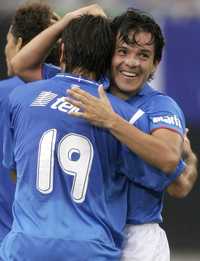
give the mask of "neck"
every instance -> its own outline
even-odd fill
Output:
[[[73,74],[80,77],[80,76],[89,80],[95,81],[96,79],[96,74],[94,72],[90,72],[84,69],[80,68],[76,68],[72,71],[72,75]]]
[[[119,98],[123,100],[127,100],[131,97],[135,96],[138,92],[138,90],[135,92],[130,92],[132,93],[122,91],[118,88],[113,85],[111,85],[110,88],[111,95],[112,93],[113,95],[118,97]]]

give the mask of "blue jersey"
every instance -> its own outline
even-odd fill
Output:
[[[1,172],[0,181],[0,214],[1,212],[0,219],[0,243],[6,234],[10,231],[13,219],[12,214],[12,204],[14,199],[15,183],[11,179],[10,174],[10,170],[4,167],[2,163],[3,155],[2,145],[3,139],[3,131],[2,131],[4,123],[3,117],[4,103],[7,98],[14,88],[25,83],[23,80],[16,76],[11,78],[0,81],[0,113],[0,149],[1,147],[0,154],[0,174]],[[52,77],[59,73],[61,69],[60,68],[50,64],[43,66],[42,71],[42,75],[43,79],[47,79]]]
[[[0,169],[0,174],[1,172],[0,181],[0,214],[1,212],[0,219],[0,243],[6,234],[10,231],[13,219],[12,214],[12,204],[14,199],[15,183],[11,180],[10,171],[2,165],[3,153],[2,147],[3,137],[3,128],[4,122],[3,117],[4,103],[8,97],[10,93],[14,90],[14,88],[25,83],[23,80],[16,76],[11,78],[0,81],[0,131]],[[45,66],[44,64],[42,71],[42,76],[45,80],[54,76],[54,75],[60,72],[60,68],[52,65]]]
[[[66,90],[73,84],[77,85],[94,95],[98,95],[97,88],[98,84],[79,77],[67,74],[58,74],[55,78],[17,87],[13,92],[5,109],[7,113],[5,128],[4,148],[5,152],[4,164],[10,168],[17,168],[17,184],[13,209],[14,221],[11,231],[3,242],[0,253],[2,260],[10,260],[11,256],[16,260],[53,260],[90,261],[119,260],[123,228],[126,222],[127,208],[128,179],[120,173],[126,174],[130,171],[121,155],[123,147],[108,131],[100,128],[93,127],[84,120],[72,117],[68,113],[72,111],[78,111],[78,108],[65,101]],[[110,96],[111,103],[116,111],[128,121],[135,112],[134,108],[114,97]]]
[[[61,68],[52,64],[48,64],[44,63],[42,66],[42,79],[48,79],[52,78],[57,74],[61,72]]]
[[[3,148],[2,150],[3,144],[3,128],[4,124],[3,115],[4,103],[6,99],[7,99],[9,95],[16,86],[24,83],[20,78],[16,77],[13,77],[8,79],[0,81],[0,136],[0,242],[2,241],[6,234],[10,231],[13,219],[12,216],[12,205],[14,198],[15,185],[14,181],[11,180],[10,171],[10,170],[4,167],[2,163],[3,157]]]
[[[162,218],[161,214],[163,205],[163,192],[166,187],[170,185],[171,182],[175,180],[177,176],[181,174],[185,166],[183,161],[181,161],[174,172],[170,176],[163,173],[150,165],[136,156],[135,159],[135,164],[134,173],[149,173],[151,178],[150,183],[148,187],[141,185],[141,179],[137,183],[137,178],[135,179],[136,183],[130,183],[129,192],[127,223],[134,224],[141,224],[154,222],[158,223],[162,222]],[[162,128],[170,129],[177,132],[181,135],[183,135],[185,131],[185,122],[183,113],[176,103],[169,97],[153,89],[146,84],[137,95],[128,100],[127,102],[139,110],[141,117],[135,120],[135,125],[145,133],[152,133],[155,129]],[[156,178],[158,174],[160,179]]]
[[[53,78],[53,77],[57,75],[55,74],[61,73],[61,68],[52,64],[46,63],[45,62],[42,66],[42,79],[45,80]],[[105,90],[109,88],[110,84],[110,82],[108,78],[103,76],[102,76],[98,82],[99,84],[103,84],[103,86]]]

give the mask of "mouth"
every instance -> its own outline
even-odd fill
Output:
[[[123,77],[130,79],[134,79],[139,75],[135,72],[133,72],[122,70],[119,71],[122,76],[123,74]]]

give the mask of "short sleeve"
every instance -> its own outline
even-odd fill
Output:
[[[182,136],[184,135],[185,131],[185,118],[183,113],[179,106],[178,106],[174,100],[167,96],[161,95],[156,95],[158,96],[154,96],[151,102],[147,112],[149,120],[149,124],[150,132],[152,132],[157,129],[164,128],[172,130],[178,133]]]

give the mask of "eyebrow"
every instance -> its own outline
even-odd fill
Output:
[[[153,52],[153,50],[146,49],[143,47],[137,44],[133,44],[139,47],[140,49],[141,47],[140,51],[143,52],[150,54],[154,53]],[[132,45],[128,45],[128,44],[124,42],[125,43],[119,44],[115,47],[118,48],[127,48]]]
[[[146,49],[141,49],[140,51],[151,54],[152,52],[152,50]]]

